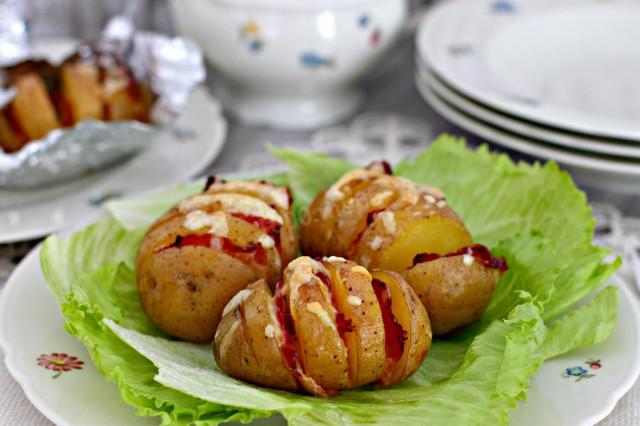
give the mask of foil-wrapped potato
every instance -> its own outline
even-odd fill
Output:
[[[65,127],[70,127],[86,119],[105,121],[135,120],[142,122],[149,122],[149,112],[155,98],[149,86],[136,81],[129,67],[113,52],[96,50],[87,45],[82,45],[78,51],[59,66],[53,66],[44,60],[27,60],[2,70],[4,84],[5,88],[15,88],[16,92],[11,102],[0,110],[0,148],[9,153],[18,151],[29,141],[42,139],[52,130]]]

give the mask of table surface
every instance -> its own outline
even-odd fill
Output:
[[[445,132],[465,137],[471,146],[477,146],[484,142],[443,119],[426,104],[418,93],[413,83],[414,71],[412,34],[407,34],[400,41],[398,46],[371,75],[367,76],[361,83],[365,101],[359,114],[367,112],[391,113],[418,120],[428,127],[433,136]],[[230,126],[227,142],[219,157],[209,166],[203,175],[238,170],[249,155],[267,154],[263,144],[268,141],[276,145],[294,143],[304,146],[311,136],[312,132],[289,132],[243,125],[232,117],[228,117]],[[50,425],[51,423],[28,402],[20,387],[10,376],[4,364],[0,363],[0,425]],[[601,424],[606,425],[640,425],[640,383],[636,383],[629,393],[622,398],[614,410]],[[640,217],[640,195],[630,196],[584,187],[590,201],[614,204],[625,216]],[[31,241],[17,244],[0,245],[0,290],[15,265],[38,241]],[[534,159],[489,144],[492,150],[508,152],[514,158],[530,161]],[[214,76],[207,83],[215,94],[220,83]],[[349,120],[339,124],[348,124]]]

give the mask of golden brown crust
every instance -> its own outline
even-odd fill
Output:
[[[290,210],[280,216],[263,202],[246,195],[235,197],[231,194],[206,198],[198,194],[182,201],[162,216],[149,230],[138,248],[136,263],[140,299],[146,312],[159,327],[174,336],[191,341],[211,341],[225,306],[234,295],[258,279],[264,279],[273,286],[281,276],[285,264],[275,241],[268,234],[272,228],[265,228],[233,213],[233,202],[240,200],[263,207],[272,217],[284,221],[282,233],[290,235],[294,233]],[[282,242],[282,251],[297,252],[296,241],[287,240]]]
[[[501,275],[499,271],[488,267],[477,261],[472,260],[466,264],[463,255],[446,257],[418,264],[404,272],[403,275],[413,288],[429,313],[434,335],[441,335],[446,334],[478,320],[488,305],[496,284]]]

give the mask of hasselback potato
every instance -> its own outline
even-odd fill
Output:
[[[478,319],[488,304],[496,284],[506,269],[505,259],[500,259],[498,267],[488,262],[472,261],[481,256],[462,220],[446,201],[444,193],[439,189],[416,183],[391,174],[391,169],[387,163],[375,163],[368,167],[348,172],[334,184],[320,193],[312,202],[303,217],[300,238],[303,253],[312,256],[343,256],[369,268],[381,268],[402,274],[420,297],[429,314],[435,336],[460,329]],[[483,247],[482,254],[494,258],[487,248]]]
[[[237,294],[225,308],[213,342],[214,357],[219,367],[233,377],[263,386],[294,391],[302,391],[319,396],[328,396],[341,390],[374,383],[383,388],[398,383],[413,374],[424,360],[431,345],[431,331],[427,313],[415,293],[399,274],[383,271],[370,271],[355,263],[336,256],[315,260],[305,256],[292,261],[284,271],[283,280],[278,283],[273,294],[265,280],[259,280]]]

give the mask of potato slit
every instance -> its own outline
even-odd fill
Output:
[[[244,307],[244,301],[239,304],[238,309],[242,323],[244,336],[247,342],[247,345],[251,354],[254,359],[259,362],[259,360],[257,356],[251,339],[248,333],[248,325],[246,319]]]
[[[380,271],[375,271],[371,273],[373,277],[372,284],[382,312],[385,331],[385,349],[387,356],[387,363],[381,379],[381,383],[386,386],[393,382],[397,370],[403,370],[406,362],[408,351],[404,344],[410,340],[410,330],[396,316],[398,309],[394,309],[394,299],[399,305],[398,297],[394,298],[394,292],[387,282],[391,281],[390,277]]]
[[[323,264],[330,274],[330,278],[323,280],[331,295],[332,303],[338,314],[342,316],[342,319],[336,318],[336,324],[338,328],[340,336],[343,340],[347,349],[347,354],[348,372],[350,387],[356,387],[358,368],[358,343],[356,335],[359,331],[355,327],[352,317],[351,310],[348,305],[347,296],[347,292],[341,277],[335,268],[328,262],[323,262]],[[349,329],[346,329],[347,325]]]

